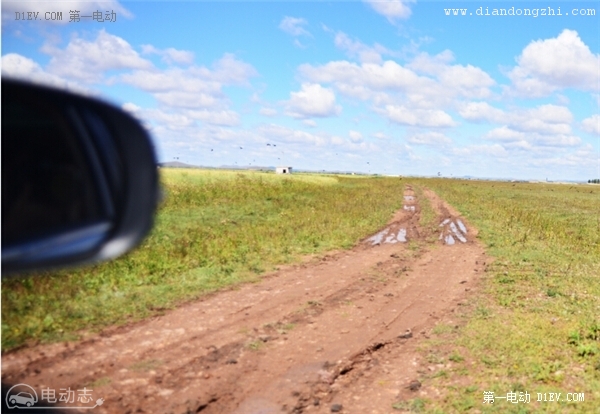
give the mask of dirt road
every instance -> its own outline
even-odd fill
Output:
[[[487,260],[483,249],[475,239],[477,231],[432,192],[425,191],[438,215],[440,235],[422,249],[411,249],[411,241],[433,240],[418,224],[420,213],[419,200],[408,186],[404,194],[405,205],[382,232],[367,238],[355,248],[281,269],[256,283],[216,294],[143,322],[110,331],[79,343],[45,345],[9,353],[2,358],[2,383],[26,383],[37,389],[93,389],[93,398],[103,398],[103,404],[91,411],[101,413],[302,413],[389,413],[395,401],[420,396],[435,397],[422,378],[423,361],[415,348],[440,318],[450,318],[458,305],[474,288]]]

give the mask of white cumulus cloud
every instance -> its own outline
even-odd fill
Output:
[[[334,92],[330,88],[325,88],[318,84],[303,83],[299,92],[290,92],[290,100],[286,102],[287,109],[287,114],[293,117],[298,118],[326,117],[338,115],[341,111],[341,107],[336,104],[336,100]]]
[[[376,43],[372,48],[359,41],[351,39],[348,35],[342,32],[338,32],[334,39],[335,46],[342,50],[346,51],[350,57],[357,58],[360,62],[381,63],[383,53],[389,54],[391,52],[386,48]]]
[[[408,108],[404,106],[387,105],[382,113],[391,121],[402,125],[424,127],[447,127],[456,126],[457,124],[449,114],[441,110],[423,109],[418,109]]]
[[[581,128],[585,131],[592,134],[599,135],[600,135],[600,115],[596,114],[588,118],[584,119],[581,123]]]
[[[569,134],[556,133],[554,134],[545,134],[537,132],[525,132],[516,130],[506,126],[492,130],[483,136],[485,138],[491,140],[505,143],[505,147],[517,147],[525,149],[532,149],[535,147],[572,147],[580,145],[582,141],[579,137]]]
[[[441,58],[432,57],[427,65],[424,61],[426,56],[420,56],[421,61],[414,68],[410,65],[404,66],[392,60],[379,63],[367,62],[360,64],[344,61],[332,61],[320,66],[305,64],[299,66],[298,71],[301,77],[311,82],[323,84],[328,82],[340,93],[351,98],[372,102],[377,108],[390,104],[401,104],[420,109],[436,109],[455,106],[457,98],[476,99],[487,99],[493,95],[491,89],[496,83],[485,71],[471,65],[451,65],[447,63],[452,55],[442,54]],[[421,75],[417,70],[426,70],[430,76]]]
[[[474,122],[481,122],[483,121],[495,123],[499,123],[505,120],[505,112],[492,106],[486,102],[469,102],[461,105],[458,113],[465,119]]]
[[[531,98],[544,97],[557,90],[572,88],[587,91],[598,91],[599,79],[600,55],[592,53],[589,47],[582,40],[576,31],[565,29],[555,38],[534,41],[527,45],[517,60],[518,65],[507,74],[512,81],[511,93]]]
[[[408,19],[412,13],[409,4],[415,2],[415,0],[365,0],[376,12],[386,17],[392,24],[399,20]]]
[[[298,18],[287,16],[285,16],[279,24],[279,28],[283,31],[293,36],[311,36],[310,32],[302,27],[308,24],[306,20],[302,18]]]
[[[569,109],[563,106],[548,104],[529,109],[517,110],[512,111],[507,117],[507,122],[510,127],[518,131],[525,132],[533,132],[550,135],[569,135],[571,132],[571,125],[573,117]]]
[[[349,133],[350,140],[354,143],[359,143],[363,141],[363,136],[360,132],[352,130],[350,130]]]
[[[194,109],[204,108],[214,110],[223,110],[228,105],[228,101],[222,90],[223,86],[234,85],[247,85],[250,78],[256,76],[257,72],[251,65],[239,60],[230,54],[226,54],[214,63],[212,69],[202,66],[192,66],[184,68],[174,67],[161,71],[155,69],[139,70],[123,74],[115,78],[113,82],[122,82],[138,88],[152,94],[161,104],[171,107]]]
[[[48,43],[42,47],[42,51],[51,56],[47,71],[58,76],[88,83],[94,83],[102,81],[106,71],[117,69],[151,69],[153,66],[151,62],[143,58],[133,49],[129,43],[122,38],[108,33],[102,28],[94,40],[86,40],[76,36],[72,38],[64,50]]]
[[[443,71],[446,66],[455,60],[454,54],[449,50],[445,50],[437,55],[432,56],[425,52],[421,52],[411,60],[407,67],[418,72],[430,75],[438,75]]]
[[[142,45],[142,54],[155,54],[161,56],[163,60],[167,63],[172,64],[178,64],[189,65],[193,63],[194,57],[194,53],[189,51],[182,50],[178,50],[174,48],[169,48],[162,50],[158,49],[151,45]]]
[[[1,60],[2,76],[18,79],[39,84],[67,90],[88,95],[94,95],[94,92],[74,82],[69,81],[61,77],[46,71],[36,62],[31,59],[15,53],[10,53],[2,56]]]
[[[506,111],[493,107],[486,102],[469,102],[461,104],[458,112],[464,119],[474,122],[485,122],[497,124],[504,124],[514,131],[527,132],[532,132],[549,135],[567,135],[571,134],[571,125],[573,121],[573,115],[567,107],[559,105],[548,104],[526,109],[516,108]]]

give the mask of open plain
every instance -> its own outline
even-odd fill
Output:
[[[365,192],[379,185],[389,203],[374,222],[365,222],[353,240],[320,238],[333,216],[311,201],[311,193],[299,194],[288,207],[273,206],[282,222],[268,222],[265,231],[284,232],[283,227],[292,227],[295,236],[305,231],[297,217],[306,217],[308,244],[314,251],[293,251],[304,239],[277,239],[282,249],[262,261],[253,239],[228,239],[247,254],[241,262],[227,262],[223,242],[208,224],[207,235],[221,241],[221,271],[180,270],[187,295],[163,288],[149,271],[145,283],[157,288],[146,297],[132,287],[127,300],[148,305],[136,318],[103,320],[81,324],[67,333],[48,328],[21,340],[13,333],[14,345],[7,347],[6,335],[13,327],[6,317],[41,319],[9,307],[28,282],[39,295],[50,296],[51,285],[76,277],[64,273],[40,276],[40,282],[25,279],[3,284],[3,384],[26,383],[36,388],[77,389],[87,386],[104,403],[93,411],[111,413],[213,413],[340,412],[351,413],[426,412],[515,412],[519,409],[549,412],[594,412],[600,405],[600,340],[598,260],[600,249],[600,192],[595,186],[561,186],[391,178],[334,178],[314,182],[300,175],[286,178],[335,192],[336,186],[366,183]],[[167,238],[176,249],[190,233],[166,233],[160,225],[185,219],[185,227],[195,220],[201,226],[199,211],[219,207],[206,195],[197,206],[186,191],[185,177],[173,177],[166,183],[172,198],[155,232],[137,255],[152,248],[153,238]],[[246,234],[274,217],[269,210],[261,210],[250,190],[238,205],[253,211],[228,210],[203,220]],[[483,391],[529,393],[531,401],[520,405],[501,400],[485,405]],[[548,391],[585,393],[585,401],[539,402],[536,395]],[[96,266],[86,277],[106,277],[94,291],[100,307],[111,278],[106,267]],[[236,190],[270,186],[275,177],[259,181],[241,176],[217,185],[243,184]],[[211,249],[205,245],[185,252],[186,263],[205,264],[199,252]],[[361,212],[337,223],[333,227],[358,226]],[[171,302],[159,307],[160,292],[172,292]],[[286,192],[267,195],[268,203],[287,197]],[[213,281],[218,276],[234,278],[221,286]],[[193,280],[213,283],[200,290]],[[133,255],[121,261],[141,261]],[[164,281],[177,281],[176,274]]]

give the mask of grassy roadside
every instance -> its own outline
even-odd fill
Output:
[[[480,230],[479,237],[495,260],[488,267],[482,281],[482,288],[453,320],[441,322],[423,349],[424,356],[434,369],[424,374],[428,385],[440,391],[442,397],[421,400],[420,412],[524,413],[533,412],[558,413],[600,413],[600,187],[444,180],[422,180],[418,184],[430,188],[455,207]],[[523,398],[529,393],[530,403],[506,401],[508,391]],[[585,401],[567,401],[567,393],[584,393]],[[492,391],[497,398],[493,404],[483,404],[485,391]],[[551,393],[561,393],[560,402],[549,402]]]
[[[325,176],[297,174],[286,176],[265,173],[163,169],[160,174],[168,195],[158,214],[153,232],[137,250],[115,261],[78,270],[70,270],[2,281],[2,350],[6,351],[29,341],[53,341],[74,339],[81,330],[94,331],[113,324],[122,324],[158,313],[210,291],[241,282],[254,280],[278,264],[294,262],[304,255],[352,246],[361,238],[385,224],[395,210],[401,208],[404,181],[398,178]]]

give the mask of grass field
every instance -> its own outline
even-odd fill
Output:
[[[444,364],[447,368],[429,379],[446,396],[442,400],[422,402],[425,411],[442,413],[471,411],[509,413],[541,412],[550,413],[579,412],[600,413],[600,188],[596,186],[581,186],[441,180],[422,180],[417,183],[432,189],[460,211],[480,230],[479,237],[495,260],[484,275],[482,292],[472,298],[462,315],[462,324],[441,323],[435,330],[436,334],[424,347],[423,352],[431,363]],[[530,393],[531,404],[512,403],[500,398],[493,404],[483,405],[483,391],[493,391],[496,397],[506,397],[508,392]],[[538,393],[548,400],[550,392],[562,393],[561,400],[569,393],[584,393],[585,402],[562,403],[538,401]]]
[[[81,330],[94,331],[112,324],[121,324],[155,314],[210,291],[244,281],[255,280],[261,274],[280,264],[296,261],[303,255],[351,247],[361,238],[382,226],[401,205],[404,180],[398,179],[340,177],[298,174],[287,176],[256,172],[243,172],[162,169],[161,177],[167,196],[157,215],[155,226],[151,234],[137,250],[115,261],[79,270],[68,270],[18,279],[7,280],[2,282],[2,350],[8,350],[29,341],[51,341],[74,339]]]
[[[427,186],[459,210],[480,231],[479,238],[495,261],[488,263],[480,288],[464,306],[458,321],[440,323],[421,351],[432,364],[444,364],[445,368],[426,378],[427,385],[436,387],[443,397],[398,403],[395,407],[422,412],[600,412],[600,186],[509,183],[380,177],[344,177],[309,175],[277,176],[273,174],[182,170],[161,170],[162,179],[168,195],[157,216],[155,229],[139,249],[116,261],[83,269],[2,281],[2,346],[3,352],[29,341],[52,341],[73,338],[82,330],[92,331],[155,314],[210,291],[243,281],[254,280],[277,265],[296,261],[303,255],[348,247],[382,226],[401,205],[404,186],[411,183],[419,196]],[[530,394],[531,404],[515,404],[502,400],[483,405],[483,391],[493,391],[496,396],[506,396],[508,391]],[[569,403],[538,402],[538,393],[585,393],[585,402]],[[422,199],[422,226],[436,226],[431,207]]]

